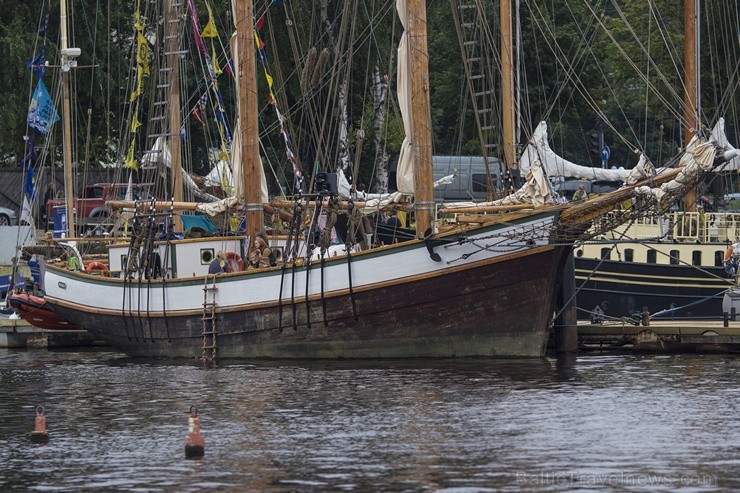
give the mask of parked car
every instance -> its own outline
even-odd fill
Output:
[[[99,183],[86,186],[80,196],[74,199],[74,206],[78,224],[94,227],[106,221],[111,216],[111,211],[106,202],[112,200],[124,200],[128,190],[128,183]],[[132,184],[132,200],[148,199],[152,197],[151,192],[154,184],[148,183]],[[64,197],[49,200],[46,204],[48,222],[50,226],[54,225],[55,217],[54,208],[66,205]]]
[[[14,210],[4,207],[0,207],[0,226],[14,225],[18,225],[18,218],[17,214]]]

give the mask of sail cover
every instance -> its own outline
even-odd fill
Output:
[[[725,132],[725,123],[724,118],[719,118],[711,133],[711,139],[727,150],[733,150],[735,149],[729,142]],[[740,157],[735,157],[724,164],[718,167],[715,171],[734,171],[740,169]]]
[[[595,180],[624,181],[631,171],[623,169],[606,169],[579,165],[571,162],[557,155],[548,145],[547,124],[543,121],[536,128],[530,141],[524,151],[520,160],[520,166],[522,174],[528,173],[536,160],[540,162],[548,176],[552,178],[557,176],[579,178]]]
[[[397,190],[402,193],[414,194],[413,161],[413,152],[411,143],[412,129],[412,111],[410,89],[410,67],[408,57],[408,34],[406,30],[408,25],[406,0],[396,0],[396,6],[400,21],[404,30],[398,47],[397,78],[397,89],[399,104],[403,122],[405,136],[401,146],[397,169]]]

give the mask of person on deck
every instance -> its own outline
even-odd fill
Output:
[[[387,220],[386,224],[389,226],[394,228],[394,230],[402,227],[401,221],[400,220],[397,216],[397,215],[396,211],[392,211],[389,213],[389,217]]]
[[[574,193],[572,200],[574,202],[579,202],[583,201],[587,199],[587,195],[586,190],[584,185],[581,185],[578,190]]]
[[[271,249],[265,240],[258,235],[255,239],[254,245],[250,252],[248,259],[250,268],[257,268],[273,266],[276,264]]]
[[[222,251],[218,251],[216,257],[210,262],[209,267],[208,274],[216,274],[226,272],[226,259],[224,254]]]

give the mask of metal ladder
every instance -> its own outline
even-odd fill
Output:
[[[203,321],[203,342],[202,347],[203,351],[201,359],[205,362],[215,362],[217,357],[217,352],[218,348],[217,341],[217,315],[216,311],[217,307],[216,298],[218,288],[216,285],[216,276],[213,275],[212,283],[209,287],[208,281],[210,276],[206,275],[203,289],[204,295],[202,323]],[[210,293],[211,301],[207,300]]]

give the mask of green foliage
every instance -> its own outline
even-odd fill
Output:
[[[591,158],[589,137],[600,117],[604,122],[605,142],[611,146],[613,164],[631,166],[635,161],[633,148],[643,149],[660,165],[683,145],[681,122],[683,115],[683,3],[672,0],[626,0],[618,2],[591,0],[521,1],[523,103],[525,114],[520,145],[541,120],[546,119],[553,148],[566,158],[585,165]],[[394,88],[396,47],[401,32],[391,1],[327,2],[328,21],[332,28],[332,40],[317,15],[319,2],[287,2],[257,11],[266,16],[261,35],[267,46],[269,70],[275,81],[274,91],[297,155],[305,168],[312,169],[318,154],[331,164],[336,130],[335,96],[329,92],[341,79],[350,81],[347,108],[351,129],[364,128],[366,136],[361,150],[362,172],[369,175],[374,163],[372,107],[370,88],[372,67],[379,66],[391,85],[384,137],[389,153],[397,153],[403,134]],[[134,0],[81,0],[72,2],[73,43],[83,51],[73,77],[76,146],[81,158],[87,142],[88,108],[91,112],[89,163],[109,162],[122,154],[118,141],[127,116],[126,110],[130,89]],[[0,75],[0,96],[3,102],[3,131],[0,135],[0,158],[22,155],[26,113],[34,81],[25,65],[44,43],[50,64],[58,64],[59,13],[50,11],[47,38],[36,38],[43,3],[0,0],[0,55],[4,65]],[[448,0],[427,1],[429,62],[435,154],[480,153],[472,106],[463,101],[468,97],[460,51]],[[711,126],[719,116],[727,116],[727,126],[738,125],[737,30],[727,20],[740,18],[740,5],[734,0],[702,1],[702,122]],[[264,152],[277,164],[278,174],[292,175],[275,115],[268,104],[266,83],[260,66],[258,70],[258,105]],[[334,65],[319,87],[309,91],[301,87],[300,77],[309,47],[337,47],[330,61]],[[233,27],[229,0],[212,0],[218,29],[224,39]],[[208,171],[205,150],[213,145],[191,120],[189,137],[200,154],[198,173]],[[351,46],[339,39],[343,18],[352,14],[352,58],[345,55]],[[492,32],[498,33],[498,2],[485,2]],[[233,120],[235,103],[232,84],[223,82],[222,89]],[[50,67],[45,80],[51,92],[58,86],[59,70]],[[207,14],[202,0],[196,0],[202,26]],[[195,94],[198,81],[190,74],[186,84]],[[142,2],[143,8],[153,8],[154,2]],[[13,167],[13,158],[2,162]]]

